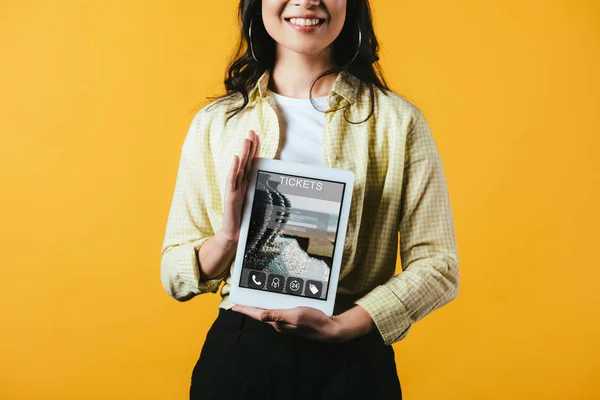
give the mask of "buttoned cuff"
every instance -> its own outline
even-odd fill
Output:
[[[386,345],[390,345],[403,339],[408,333],[412,325],[409,315],[402,302],[390,289],[383,285],[379,285],[360,299],[356,300],[354,303],[362,307],[369,313],[381,335]]]

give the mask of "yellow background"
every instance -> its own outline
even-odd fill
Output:
[[[235,1],[32,1],[0,1],[0,174],[1,180],[0,399],[186,399],[190,375],[208,330],[217,313],[218,295],[203,295],[183,304],[165,294],[159,279],[160,251],[182,143],[194,112],[210,96],[221,93],[223,73],[236,38]],[[461,270],[459,298],[416,324],[406,339],[393,345],[405,399],[600,399],[600,356],[599,217],[600,5],[592,0],[421,1],[375,0],[373,5],[377,32],[382,46],[381,62],[391,87],[421,108],[431,127],[444,163],[454,213]]]

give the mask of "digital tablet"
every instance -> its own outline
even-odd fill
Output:
[[[233,303],[253,306],[268,309],[307,306],[319,309],[329,316],[333,315],[334,306],[354,183],[354,172],[346,170],[327,168],[263,158],[254,158],[243,209],[241,228],[233,272],[230,299]]]

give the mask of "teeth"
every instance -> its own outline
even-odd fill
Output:
[[[319,23],[319,19],[313,19],[295,18],[291,18],[290,21],[292,24],[300,26],[311,26],[318,25]]]

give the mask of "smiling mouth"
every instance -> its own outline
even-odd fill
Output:
[[[324,19],[312,18],[307,19],[303,18],[285,18],[285,20],[296,27],[307,28],[317,27],[323,24],[325,21]]]

